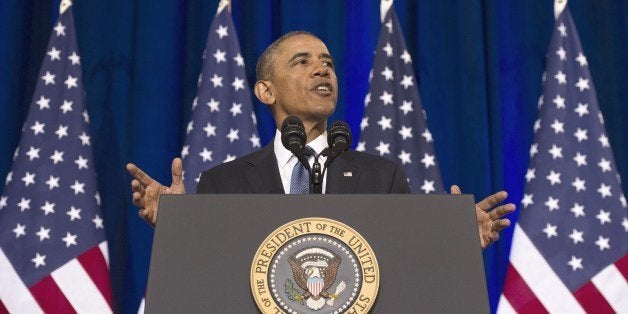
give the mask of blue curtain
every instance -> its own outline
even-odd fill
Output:
[[[176,1],[164,0],[76,0],[74,7],[96,160],[110,251],[112,283],[118,312],[134,312],[144,292],[153,230],[137,217],[136,209],[130,204],[130,178],[123,169],[126,162],[133,161],[163,183],[170,184],[170,162],[180,151],[202,61],[201,57],[209,25],[217,8],[217,0]],[[521,198],[541,83],[545,55],[553,25],[553,0],[532,1],[396,0],[395,5],[413,59],[422,98],[446,185],[457,184],[480,199],[501,188],[510,191],[509,201],[518,203]],[[357,136],[368,86],[368,76],[379,29],[379,1],[349,0],[281,0],[235,1],[232,10],[247,67],[249,83],[255,83],[254,66],[257,58],[266,46],[283,33],[298,29],[311,31],[324,40],[336,60],[341,92],[337,109],[332,119],[346,119]],[[7,174],[32,94],[49,35],[58,11],[59,0],[0,0],[0,179]],[[628,118],[628,3],[624,1],[596,1],[572,0],[569,4],[587,56],[625,191],[628,186],[628,131],[625,122]],[[492,308],[496,305],[503,282],[512,228],[502,234],[502,240],[485,252],[485,267]],[[263,144],[270,142],[275,126],[266,107],[257,101],[255,107]]]

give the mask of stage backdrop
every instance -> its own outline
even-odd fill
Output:
[[[217,0],[176,1],[166,0],[75,0],[74,10],[95,156],[110,251],[112,283],[118,311],[134,312],[144,293],[152,235],[152,229],[138,218],[136,210],[131,204],[130,179],[123,167],[132,160],[164,184],[170,184],[170,160],[180,152],[202,62],[202,53],[209,25],[216,11]],[[544,59],[553,25],[553,1],[466,1],[396,0],[395,5],[414,65],[445,185],[457,184],[480,199],[501,188],[510,191],[509,201],[520,203],[541,83]],[[236,1],[232,9],[250,84],[255,82],[254,69],[256,59],[268,44],[288,30],[308,30],[326,42],[336,62],[340,86],[339,102],[332,120],[343,119],[349,122],[357,139],[374,51],[379,29],[379,0],[290,0]],[[25,118],[52,25],[57,16],[59,1],[1,0],[0,5],[0,178],[6,177]],[[628,4],[624,1],[597,1],[571,0],[569,4],[588,60],[625,191],[628,187],[628,82]],[[494,309],[503,281],[510,243],[511,230],[503,232],[501,241],[485,252],[487,281]],[[274,124],[265,105],[254,102],[262,144],[268,143],[274,133]]]

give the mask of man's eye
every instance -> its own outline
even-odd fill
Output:
[[[334,68],[333,62],[329,61],[325,61],[324,63],[323,61],[324,65],[325,65],[330,68]]]

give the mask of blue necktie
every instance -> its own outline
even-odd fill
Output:
[[[310,185],[309,172],[301,162],[297,161],[292,171],[290,189],[290,194],[310,194]],[[310,147],[306,146],[304,150],[304,154],[309,157],[315,154],[314,150]]]

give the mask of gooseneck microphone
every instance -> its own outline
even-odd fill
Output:
[[[305,167],[309,170],[310,168],[309,164],[307,161],[307,157],[305,157],[304,150],[306,142],[306,136],[304,126],[300,118],[293,116],[288,116],[283,122],[281,128],[281,141],[285,148],[292,152]]]
[[[341,153],[347,150],[350,146],[352,142],[352,138],[351,133],[349,126],[346,122],[342,121],[334,121],[328,130],[328,138],[327,136],[328,144],[327,159],[325,163],[325,168],[329,166]]]
[[[352,140],[351,132],[349,127],[347,123],[343,121],[335,121],[328,129],[327,133],[328,147],[321,154],[327,156],[326,162],[325,162],[322,176],[324,177],[329,165],[341,154],[349,148],[351,144]],[[329,181],[328,183],[328,189],[329,187]]]
[[[322,194],[322,182],[321,167],[318,161],[319,155],[309,148],[310,152],[314,154],[314,162],[313,167],[310,167],[306,151],[306,136],[304,126],[300,118],[293,116],[289,116],[282,122],[281,133],[281,140],[284,147],[293,153],[299,161],[309,172],[310,186],[310,193],[317,194]]]

